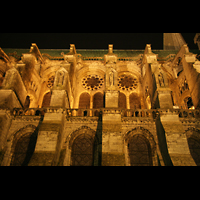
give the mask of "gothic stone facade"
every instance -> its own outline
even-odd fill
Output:
[[[189,50],[185,43],[179,50],[152,50],[151,45],[147,44],[145,50],[113,50],[113,45],[109,45],[107,50],[76,50],[75,45],[70,44],[70,50],[39,50],[36,44],[32,44],[30,49],[0,49],[0,160],[1,166],[19,165],[38,166],[147,166],[185,166],[193,166],[200,165],[200,79],[200,62],[197,55]]]

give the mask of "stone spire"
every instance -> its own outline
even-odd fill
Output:
[[[186,44],[185,40],[184,39],[181,34],[182,33],[164,33],[163,36],[163,49],[166,50],[179,50],[182,46],[182,45]]]

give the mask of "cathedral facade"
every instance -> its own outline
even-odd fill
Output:
[[[70,49],[60,50],[39,49],[34,42],[29,49],[0,49],[0,166],[131,166],[193,166],[200,165],[200,70],[199,51],[190,50],[183,40],[175,35],[166,35],[165,46],[164,50],[152,50],[151,45],[147,44],[144,50],[114,50],[112,45],[108,45],[108,50],[86,50],[76,49],[74,44],[70,44]],[[176,40],[179,44],[175,45]]]

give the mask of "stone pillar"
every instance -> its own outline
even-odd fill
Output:
[[[17,69],[13,67],[14,68],[12,68],[6,72],[6,74],[5,78],[1,87],[0,94],[0,107],[5,108],[10,108],[8,109],[17,108],[21,108],[24,104],[26,99],[27,93],[27,92],[21,77]]]
[[[169,87],[166,73],[163,71],[160,64],[156,62],[156,63],[151,64],[151,68],[152,67],[154,72],[157,91],[159,108],[173,108],[173,105],[171,93],[171,89]]]
[[[187,82],[189,86],[190,91],[193,103],[195,108],[200,108],[200,75],[199,77],[200,71],[200,62],[196,59],[196,55],[191,53],[187,53],[182,57],[183,68],[185,72]]]
[[[20,64],[19,66],[18,64],[18,69],[20,69],[20,73],[24,84],[26,88],[27,89],[28,89],[30,80],[31,80],[32,74],[36,64],[37,64],[37,60],[34,54],[32,53],[24,53],[26,54],[22,54],[22,59],[24,66]]]
[[[104,57],[106,69],[105,86],[106,87],[105,92],[105,107],[108,108],[118,108],[118,104],[119,94],[117,86],[117,80],[118,74],[116,70],[117,66],[116,67],[117,59],[117,54],[116,56],[113,52],[113,45],[109,45],[109,52]]]
[[[69,104],[67,92],[64,90],[52,90],[52,93],[50,105],[52,107],[56,107],[69,108]]]
[[[48,109],[47,114],[46,112],[42,123],[39,128],[36,146],[32,157],[30,161],[29,166],[53,166],[57,165],[58,162],[61,149],[61,142],[63,130],[64,118],[64,112],[62,108],[58,109]]]
[[[185,132],[181,122],[179,120],[178,114],[174,113],[167,111],[169,112],[160,112],[160,116],[157,118],[156,123],[158,138],[160,151],[162,155],[162,161],[163,159],[165,165],[170,166],[170,165],[179,166],[194,166],[196,165],[190,153]]]
[[[67,70],[63,68],[60,68],[56,73],[54,84],[54,85],[52,89],[52,94],[51,98],[50,107],[47,112],[48,113],[45,113],[43,121],[39,129],[37,141],[34,153],[29,165],[35,165],[46,166],[57,165],[59,159],[61,148],[61,141],[63,132],[64,116],[65,116],[63,108],[69,108],[69,104],[68,93],[70,85],[69,84],[69,76]]]
[[[118,108],[118,106],[119,92],[117,91],[105,91],[105,107],[108,108]]]
[[[117,84],[117,71],[116,69],[117,57],[118,56],[113,53],[113,45],[109,45],[109,52],[104,57],[105,62],[106,66],[106,78],[105,82],[106,86],[105,95],[105,109],[103,110],[102,121],[102,166],[121,166],[125,165],[125,161],[124,148],[122,136],[121,117],[121,111],[118,107],[118,103],[119,95]]]
[[[54,85],[52,89],[52,93],[50,105],[52,107],[60,107],[69,108],[69,96],[68,96],[70,89],[69,75],[67,70],[65,68],[61,67],[56,73],[55,78]]]
[[[124,166],[125,164],[125,158],[123,141],[122,136],[121,116],[121,110],[115,109],[105,109],[103,110],[102,129],[102,166]]]

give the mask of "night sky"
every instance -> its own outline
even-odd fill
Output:
[[[147,44],[151,44],[153,49],[163,49],[163,33],[0,33],[0,48],[22,48],[29,49],[32,43],[36,43],[39,49],[69,49],[70,44],[75,44],[77,49],[107,49],[109,44],[113,44],[115,49],[144,49]],[[183,36],[190,49],[198,49],[197,45],[194,44],[194,39],[195,33],[182,33]]]

